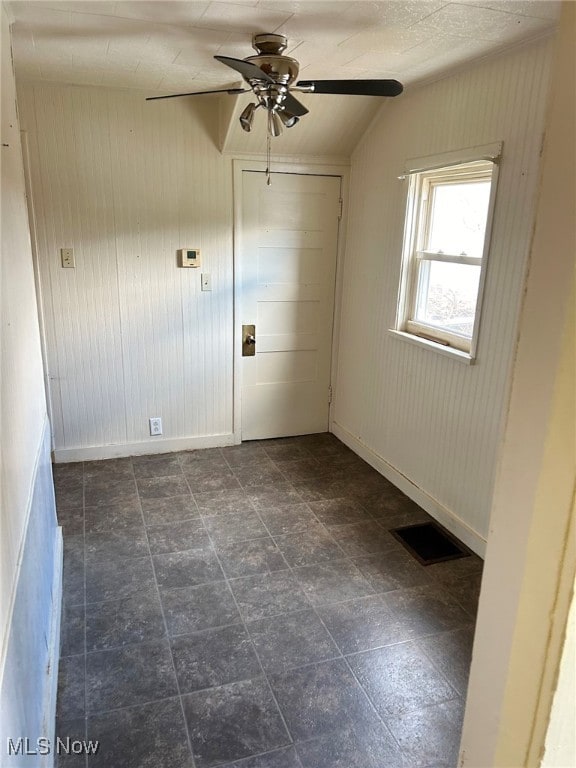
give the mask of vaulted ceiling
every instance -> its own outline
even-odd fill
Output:
[[[170,0],[80,0],[64,2],[16,0],[8,4],[14,19],[12,30],[15,66],[18,79],[138,89],[152,95],[231,87],[240,84],[233,71],[214,60],[216,54],[240,58],[252,55],[251,38],[256,32],[275,32],[288,36],[287,54],[300,61],[300,79],[395,78],[409,88],[419,82],[435,78],[470,61],[547,34],[556,27],[560,4],[554,0],[466,0],[457,3],[440,0],[391,0],[384,2],[301,0],[178,1]],[[316,95],[301,98],[314,113],[306,117],[311,143],[314,134],[326,151],[348,151],[382,102],[377,97],[343,97]],[[252,136],[228,130],[226,149],[250,151]],[[201,99],[234,99],[234,106],[225,111],[233,121],[248,97],[197,97]],[[301,145],[303,119],[296,130],[287,132]],[[339,131],[339,146],[332,146],[330,132]],[[330,115],[330,122],[316,118],[321,108]],[[291,139],[282,137],[285,151],[290,151]]]

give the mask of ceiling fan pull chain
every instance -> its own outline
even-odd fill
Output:
[[[271,160],[271,138],[270,131],[268,131],[267,136],[267,166],[266,170],[267,180],[267,185],[270,186],[271,184],[271,172],[270,168]]]

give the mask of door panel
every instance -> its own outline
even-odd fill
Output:
[[[274,174],[271,186],[267,186],[264,173],[243,171],[239,265],[241,277],[240,323],[256,325],[256,354],[242,360],[242,440],[322,432],[328,429],[330,372],[340,189],[340,177]]]

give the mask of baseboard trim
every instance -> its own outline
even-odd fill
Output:
[[[46,671],[47,679],[45,687],[45,698],[43,708],[43,735],[48,738],[50,744],[55,744],[55,727],[60,649],[62,588],[63,588],[63,543],[62,528],[58,526],[55,537],[54,568],[52,590],[52,609],[48,649],[48,662]],[[54,753],[51,749],[50,754],[45,755],[41,763],[41,768],[54,768]]]
[[[428,493],[416,485],[378,454],[336,421],[332,421],[331,431],[344,443],[427,512],[436,520],[483,559],[486,549],[486,540],[465,522]]]
[[[192,450],[216,447],[222,447],[235,444],[237,441],[233,433],[195,437],[162,439],[162,438],[130,443],[86,447],[55,449],[53,455],[54,463],[63,463],[125,457],[129,456],[166,453],[185,450]]]

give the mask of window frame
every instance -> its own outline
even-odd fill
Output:
[[[452,152],[447,156],[439,156],[436,163],[431,162],[429,167],[418,167],[405,173],[409,180],[402,257],[402,266],[396,323],[392,332],[414,342],[421,341],[427,347],[471,362],[475,361],[480,324],[483,296],[491,238],[499,168],[497,160],[500,154],[501,144],[488,147],[496,147],[496,151],[485,154],[480,152],[474,157],[457,160]],[[462,181],[489,180],[491,185],[482,252],[480,257],[428,251],[424,246],[428,241],[434,185],[463,182]],[[480,274],[472,334],[470,338],[415,319],[420,292],[419,286],[422,281],[423,266],[424,262],[457,263],[480,266]]]

